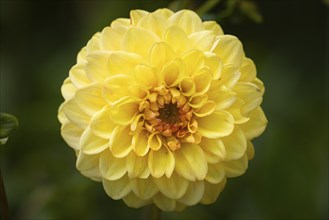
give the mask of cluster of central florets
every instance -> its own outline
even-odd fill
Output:
[[[169,88],[163,85],[154,88],[147,100],[140,103],[139,110],[143,115],[140,119],[143,124],[144,128],[148,131],[150,136],[159,140],[168,147],[172,151],[180,148],[182,142],[194,143],[201,138],[194,133],[196,133],[198,124],[193,113],[193,109],[189,104],[188,98],[183,95],[178,87],[173,87]]]

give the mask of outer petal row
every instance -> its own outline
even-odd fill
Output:
[[[176,151],[174,151],[175,160],[176,164],[175,167],[175,171],[180,175],[190,181],[203,180],[205,177],[207,173],[207,164],[206,159],[204,153],[199,145],[193,144],[189,144],[183,143],[180,149]]]

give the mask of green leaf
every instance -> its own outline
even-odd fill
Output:
[[[16,117],[12,115],[5,113],[0,113],[0,139],[7,138],[13,131],[17,129],[18,125],[18,121]]]

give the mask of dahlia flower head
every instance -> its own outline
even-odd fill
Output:
[[[128,206],[137,208],[153,203],[164,211],[180,210],[198,203],[207,204],[214,203],[225,185],[228,178],[242,175],[248,167],[248,161],[254,157],[254,148],[251,140],[260,135],[266,127],[267,120],[260,106],[264,92],[263,83],[256,76],[256,69],[253,61],[245,56],[241,42],[234,36],[224,34],[220,26],[214,21],[202,21],[194,11],[182,10],[175,13],[167,9],[160,9],[151,13],[141,10],[130,11],[130,19],[120,18],[113,21],[110,25],[94,35],[78,54],[76,63],[71,69],[61,88],[62,94],[65,100],[59,108],[58,118],[62,125],[61,134],[66,143],[75,151],[77,158],[76,167],[84,175],[96,181],[100,181],[109,197],[116,200],[122,199]]]

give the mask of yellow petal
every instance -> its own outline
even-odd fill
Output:
[[[177,85],[181,82],[185,75],[185,65],[182,61],[181,59],[175,59],[175,60],[166,64],[163,68],[161,73],[163,78],[163,81],[167,87],[173,87]]]
[[[137,66],[136,64],[134,75],[137,82],[141,85],[149,88],[157,86],[159,81],[155,73],[154,74],[154,69],[150,66],[143,64],[138,64]]]
[[[61,103],[58,110],[58,114],[57,117],[59,121],[61,124],[65,124],[65,123],[69,122],[69,121],[66,116],[64,112],[63,107],[65,103],[64,101],[62,104]]]
[[[244,82],[238,82],[234,88],[234,92],[236,92],[238,97],[242,99],[245,103],[241,108],[242,114],[247,114],[256,108],[261,104],[262,100],[263,92],[259,87],[252,83]]]
[[[207,30],[209,30],[214,31],[212,32],[216,35],[222,35],[224,34],[222,29],[218,23],[214,21],[206,21],[204,23],[203,21],[204,28]]]
[[[131,179],[131,183],[132,191],[140,198],[144,200],[147,200],[151,198],[159,191],[157,187],[153,181],[152,182],[152,178],[146,179],[134,178],[136,179]]]
[[[225,160],[232,160],[240,158],[245,154],[247,147],[247,142],[245,137],[244,134],[240,128],[236,127],[235,128],[232,133],[228,136],[222,138],[222,140],[224,144],[226,152]]]
[[[90,127],[92,131],[95,135],[105,139],[109,139],[111,136],[112,132],[116,125],[115,123],[110,120],[110,106],[107,106],[95,114],[91,119],[90,123]]]
[[[80,107],[76,102],[75,99],[71,99],[64,102],[64,103],[62,108],[64,112],[67,119],[79,127],[83,129],[85,129],[88,125],[90,120],[90,116],[87,115]]]
[[[225,177],[225,168],[223,164],[222,163],[219,163],[215,164],[208,164],[208,172],[206,178],[206,179],[209,183],[216,184],[220,183]]]
[[[123,51],[115,51],[110,54],[108,62],[108,70],[110,74],[110,75],[119,74],[124,74],[131,75],[135,70],[135,66],[140,63],[143,62],[143,57],[137,54]]]
[[[245,173],[245,172],[248,167],[248,158],[246,154],[244,154],[244,156],[236,160],[226,161],[228,162],[222,162],[223,166],[224,164],[225,172],[227,177],[236,177],[241,175]]]
[[[231,114],[223,110],[217,110],[219,111],[215,111],[213,114],[198,119],[198,124],[199,124],[198,128],[198,132],[203,136],[209,138],[218,138],[223,137],[229,135],[233,131],[234,125],[234,120]]]
[[[139,129],[133,136],[132,139],[132,143],[133,149],[138,156],[143,156],[147,154],[149,150],[148,139],[147,134],[148,132],[143,129]]]
[[[247,114],[252,111],[256,108],[259,107],[263,100],[263,97],[259,97],[249,102],[244,104],[241,108],[241,113],[243,114]]]
[[[61,88],[61,93],[65,100],[67,100],[73,98],[77,90],[78,89],[74,86],[69,78],[67,78],[63,83],[62,87]]]
[[[217,184],[212,184],[206,181],[204,182],[205,184],[205,191],[203,197],[201,201],[202,204],[209,204],[214,203],[217,199],[220,193],[224,188],[226,183],[226,178],[224,178],[223,181]]]
[[[240,78],[241,74],[238,68],[232,65],[225,65],[222,71],[221,80],[221,84],[225,86],[230,89],[232,89],[236,84]]]
[[[194,81],[196,86],[196,93],[201,94],[202,94],[206,93],[209,89],[210,88],[213,76],[211,72],[208,68],[203,68],[198,72],[197,72],[195,76],[193,78]]]
[[[103,185],[104,189],[108,196],[115,200],[121,199],[122,198],[128,194],[130,191],[131,193],[131,186],[129,178],[127,176],[123,176],[123,177],[117,180],[112,181],[106,180],[108,179],[103,179]]]
[[[251,100],[260,96],[264,94],[263,93],[262,91],[256,84],[247,82],[238,82],[234,88],[234,90],[239,96],[239,97],[246,101]]]
[[[123,39],[123,49],[126,51],[136,53],[146,58],[147,58],[148,55],[150,50],[154,43],[155,43],[160,40],[158,36],[152,32],[148,30],[140,28],[134,27],[130,27]]]
[[[160,149],[156,151],[152,150],[150,151],[148,161],[148,165],[151,173],[153,177],[158,178],[162,177],[164,174],[169,178],[172,174],[175,167],[175,160],[173,155],[172,152],[165,147],[161,147]]]
[[[89,178],[90,178],[96,181],[100,181],[101,180],[101,176],[99,168],[99,154],[95,155],[87,155],[80,151],[77,156],[76,166],[77,168],[81,173],[82,174]]]
[[[128,98],[124,99],[117,103],[112,106],[111,111],[110,117],[112,121],[118,124],[123,125],[127,125],[131,123],[134,119],[135,116],[138,112],[138,107],[139,107],[137,102],[127,97]]]
[[[205,105],[208,99],[208,98],[207,94],[195,94],[190,97],[189,102],[188,104],[193,108],[200,108],[204,105]]]
[[[151,200],[143,200],[138,197],[132,192],[128,194],[124,197],[123,196],[123,200],[128,207],[137,208],[138,208],[142,207],[151,203]]]
[[[256,78],[251,82],[254,83],[259,89],[260,87],[260,89],[262,92],[263,94],[265,91],[264,84],[263,83],[260,79]]]
[[[230,35],[222,35],[219,37],[219,41],[215,48],[214,48],[212,52],[216,53],[220,58],[223,62],[224,66],[230,64],[238,68],[241,66],[242,60],[244,56],[244,54],[241,42],[234,36]]]
[[[103,97],[103,88],[100,84],[96,83],[95,83],[88,86],[78,90],[77,91],[75,95],[75,99],[77,103],[84,112],[91,116],[93,115],[100,110],[107,104]]]
[[[207,171],[207,164],[205,156],[203,151],[199,145],[193,144],[182,143],[182,144],[181,148],[175,151],[174,150],[175,163],[176,161],[175,167],[175,171],[180,175],[188,180],[193,181],[198,180],[202,180],[205,178]]]
[[[102,31],[100,41],[100,45],[103,50],[116,51],[121,49],[122,41],[122,36],[119,31],[116,30],[110,27],[105,27]]]
[[[77,59],[76,58],[77,62],[78,63],[85,63],[86,57],[87,55],[86,46],[84,47],[78,52]]]
[[[202,117],[212,114],[215,109],[216,105],[217,104],[213,101],[207,101],[204,105],[194,111],[194,114],[198,117]]]
[[[125,126],[117,126],[113,131],[111,136],[110,143],[110,149],[112,153],[115,157],[120,158],[124,157],[128,155],[132,149],[132,144],[131,146],[132,140],[132,138],[130,134],[129,135],[130,130],[129,126],[123,127]]]
[[[227,108],[231,106],[235,102],[236,98],[236,93],[234,92],[231,91],[233,90],[226,88],[228,87],[221,85],[223,86],[218,86],[210,91],[208,92],[209,96],[209,100],[210,99],[216,102],[216,110],[222,110]]]
[[[128,85],[128,90],[131,97],[136,99],[139,100],[145,100],[149,95],[149,89],[147,89],[147,87],[139,85],[130,85],[129,87]]]
[[[132,77],[124,74],[118,74],[111,76],[106,79],[104,84],[103,91],[104,98],[111,104],[112,104],[117,101],[126,96],[129,96],[129,92],[128,88],[132,80]]]
[[[218,80],[221,76],[222,70],[223,69],[222,62],[218,56],[212,53],[206,53],[205,56],[205,65],[208,66],[212,73],[213,77],[214,80]]]
[[[161,193],[158,193],[154,198],[153,196],[153,201],[161,210],[166,211],[174,211],[176,207],[176,200],[172,199],[171,199],[167,197]]]
[[[192,33],[204,30],[204,28],[201,20],[199,16],[194,12],[190,10],[181,10],[172,15],[169,19],[173,24],[183,29],[187,35],[191,34]]]
[[[61,130],[61,134],[66,143],[71,147],[76,150],[79,150],[79,143],[81,135],[82,135],[83,129],[80,128],[72,123],[68,122],[64,123],[66,124],[62,124]]]
[[[112,20],[111,27],[114,23],[114,27],[115,26],[119,24],[124,26],[128,26],[128,28],[131,24],[131,20],[128,18],[119,18],[115,19],[113,22]]]
[[[169,22],[163,15],[155,13],[152,13],[148,14],[142,18],[140,20],[137,26],[138,27],[144,28],[151,31],[155,33],[160,37],[158,38],[162,38],[165,30],[170,26],[170,24]]]
[[[205,152],[208,152],[213,155],[217,157],[218,159],[215,161],[217,162],[224,159],[226,156],[226,150],[224,144],[221,139],[213,139],[203,138],[200,145]]]
[[[165,176],[164,176],[160,178],[154,178],[154,181],[160,192],[170,199],[177,199],[182,197],[186,192],[188,188],[189,184],[189,182],[185,179],[174,172],[171,176],[172,177],[168,178]]]
[[[118,31],[119,34],[124,35],[126,33],[130,26],[130,19],[124,18],[120,18],[118,19],[114,19],[116,20],[112,21],[111,26],[114,30]]]
[[[85,62],[83,63],[79,63],[75,65],[70,69],[69,74],[70,79],[75,86],[76,88],[80,88],[88,85],[92,82],[90,80],[87,76],[85,70]]]
[[[194,133],[196,133],[198,125],[197,120],[193,118],[188,122],[188,128],[189,132],[193,134]]]
[[[145,122],[143,114],[137,114],[134,119],[130,126],[131,127],[131,131],[133,132],[137,130],[138,128],[142,128],[144,124],[144,120]]]
[[[138,24],[141,19],[149,14],[150,13],[144,10],[131,10],[130,13],[131,24],[135,26]]]
[[[216,155],[211,153],[212,152],[206,151],[204,151],[206,159],[207,162],[211,164],[213,164],[217,163],[221,161],[221,158],[220,157]]]
[[[215,36],[212,31],[204,30],[205,31],[201,31],[194,33],[193,32],[190,36],[189,34],[189,38],[191,41],[191,48],[193,48],[198,49],[205,52],[210,51],[215,41]]]
[[[148,147],[155,151],[159,150],[161,148],[162,144],[162,142],[160,136],[156,133],[152,133],[148,138]]]
[[[102,152],[100,156],[99,168],[103,178],[107,179],[108,180],[117,180],[121,178],[125,175],[127,171],[126,164],[126,160],[121,158],[115,158],[109,150],[105,150],[107,151]]]
[[[231,113],[230,114],[234,117],[235,124],[242,124],[248,121],[250,119],[242,114],[242,108],[245,103],[246,102],[242,101],[240,98],[237,98],[234,103],[230,107],[225,110]]]
[[[100,51],[100,35],[102,35],[98,32],[93,35],[93,36],[88,42],[86,46],[86,54],[88,54],[98,51]]]
[[[103,151],[109,147],[108,141],[110,141],[108,139],[104,139],[94,135],[91,130],[89,126],[82,134],[80,141],[80,145],[81,149],[84,154],[97,154]]]
[[[160,113],[152,111],[149,109],[145,109],[143,112],[144,118],[147,120],[151,120],[156,118],[159,114]],[[158,149],[160,147],[161,147],[160,139],[156,138],[158,137],[153,135],[156,135],[154,134],[148,138],[150,143],[149,142],[150,147],[152,144],[152,147]]]
[[[157,9],[154,13],[156,14],[160,14],[166,18],[168,18],[174,14],[172,11],[166,8],[159,8],[161,9]]]
[[[165,36],[164,41],[173,49],[176,54],[181,54],[186,51],[189,47],[190,42],[185,32],[180,28],[176,26],[171,26],[173,27],[168,28],[165,34]]]
[[[182,55],[182,60],[184,61],[186,68],[186,75],[191,76],[195,75],[195,73],[203,67],[205,63],[205,56],[203,52],[199,50],[195,49],[191,50],[190,50]]]
[[[87,77],[91,80],[95,82],[104,82],[104,81],[110,74],[108,66],[109,58],[109,57],[111,53],[107,51],[98,51],[87,55],[86,59],[87,63],[85,65],[85,70]]]
[[[244,57],[241,68],[240,67],[241,74],[240,81],[247,82],[252,82],[256,77],[256,68],[254,63],[251,59]]]
[[[190,96],[195,93],[195,84],[193,80],[194,79],[188,78],[184,78],[179,85],[180,90],[184,96]]]
[[[159,68],[160,69],[167,63],[173,60],[175,57],[174,51],[172,49],[167,43],[163,42],[156,42],[151,49],[149,56],[150,63],[154,66]]]
[[[174,88],[170,88],[169,91],[172,96],[173,101],[174,100],[178,100],[180,98],[181,94],[179,90],[180,89]]]
[[[166,141],[168,143],[166,143],[169,149],[173,151],[179,148],[180,148],[180,143],[176,137],[174,136],[169,136]]]
[[[255,154],[254,146],[251,141],[247,141],[247,148],[246,152],[248,159],[249,160],[253,159]]]
[[[247,115],[250,119],[250,120],[243,124],[239,125],[239,126],[243,131],[248,141],[254,138],[259,136],[262,132],[263,133],[267,125],[267,120],[265,115],[263,111],[260,107],[257,107],[256,109],[251,112]]]
[[[148,178],[150,173],[150,171],[148,167],[148,155],[143,156],[139,156],[134,153],[135,152],[130,152],[130,153],[126,158],[126,164],[129,178]]]
[[[185,194],[182,198],[181,198],[177,200],[185,205],[190,206],[196,205],[202,199],[204,192],[205,187],[204,186],[204,181],[194,181],[196,182],[191,182],[190,181],[189,186]]]

